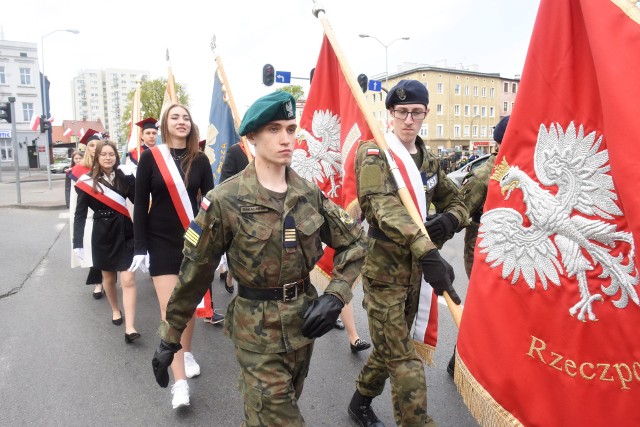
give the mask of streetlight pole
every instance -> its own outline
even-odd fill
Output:
[[[473,124],[475,120],[475,119],[480,117],[480,115],[476,115],[471,118],[470,132],[470,136],[469,151],[471,152],[473,149]]]
[[[41,78],[42,102],[42,107],[43,115],[42,120],[47,120],[49,117],[47,110],[47,106],[48,102],[47,97],[48,92],[46,88],[45,69],[44,40],[48,36],[57,32],[69,32],[77,35],[80,31],[76,29],[57,29],[59,30],[54,30],[41,36],[42,71]],[[50,160],[49,133],[46,134],[45,141],[45,147],[46,165],[48,185],[48,189],[51,191],[52,187],[50,165]]]
[[[388,83],[388,47],[397,41],[402,40],[409,40],[411,37],[403,37],[397,38],[387,44],[383,43],[381,40],[374,36],[367,34],[361,33],[363,34],[359,34],[359,38],[372,38],[379,42],[385,49],[385,86],[387,91],[389,90]],[[385,114],[387,123],[388,125],[388,110],[385,109]]]

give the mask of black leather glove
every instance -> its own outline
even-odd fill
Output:
[[[344,305],[342,301],[334,295],[330,294],[324,294],[317,299],[311,302],[302,316],[305,320],[302,327],[302,332],[305,337],[310,338],[316,338],[320,337],[333,329],[335,323]]]
[[[442,245],[448,240],[452,238],[458,226],[459,222],[455,216],[452,213],[447,212],[427,217],[427,221],[424,224],[431,240],[438,245]]]
[[[168,369],[172,362],[175,354],[183,347],[179,344],[171,344],[161,340],[160,344],[153,357],[152,361],[153,371],[157,382],[161,387],[165,388],[168,386],[169,378]]]
[[[425,280],[431,285],[437,295],[443,295],[444,291],[446,291],[454,302],[458,305],[462,302],[460,299],[452,285],[455,275],[453,269],[449,263],[440,256],[439,251],[434,249],[422,257],[420,261]]]

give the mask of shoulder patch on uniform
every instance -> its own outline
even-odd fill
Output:
[[[202,233],[202,229],[195,221],[191,221],[185,233],[184,238],[190,243],[195,246],[196,246]]]
[[[380,154],[380,150],[377,148],[370,148],[368,149],[367,150],[367,156],[376,155],[374,156],[379,156]]]
[[[438,183],[438,174],[436,173],[431,176],[426,178],[425,189],[426,193],[432,190]]]
[[[204,211],[207,212],[210,206],[211,202],[210,200],[203,196],[200,204],[200,208]]]
[[[244,206],[240,207],[240,213],[242,214],[253,213],[257,213],[268,212],[269,209],[265,207],[261,206]]]

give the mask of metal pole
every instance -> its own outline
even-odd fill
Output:
[[[45,73],[45,61],[44,46],[44,42],[45,34],[41,38],[42,69],[41,83],[42,91],[42,101],[43,117],[40,119],[46,120],[48,119],[47,108],[47,95]],[[45,136],[45,150],[46,160],[45,162],[47,175],[48,185],[48,189],[51,190],[52,186],[50,164],[50,151],[48,133]]]
[[[10,106],[12,121],[12,141],[14,157],[14,161],[16,181],[16,185],[17,203],[21,204],[20,180],[19,163],[19,158],[17,137],[16,128],[15,103],[15,97],[9,97]]]

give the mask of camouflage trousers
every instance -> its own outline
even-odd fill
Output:
[[[413,321],[417,311],[419,292],[419,286],[403,286],[379,282],[363,276],[364,295],[363,306],[367,311],[371,338],[373,343],[373,350],[355,382],[358,390],[364,396],[375,397],[382,393],[386,380],[390,377],[392,398],[395,422],[400,426],[436,426],[427,413],[427,389],[423,362],[417,355],[410,332]]]
[[[479,228],[479,224],[475,222],[471,222],[465,229],[464,244],[464,263],[467,276],[470,278],[472,268],[474,260],[474,252]]]
[[[247,351],[236,346],[236,356],[240,366],[240,372],[238,386],[244,400],[245,421],[241,425],[248,427],[261,426],[293,426],[297,427],[306,425],[298,407],[297,402],[302,392],[305,379],[309,369],[314,344],[310,344],[290,353],[280,353],[264,354]]]

